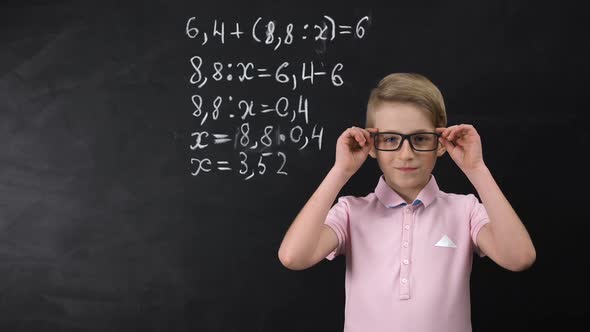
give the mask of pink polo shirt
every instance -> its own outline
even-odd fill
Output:
[[[471,332],[470,282],[473,254],[485,255],[478,249],[476,241],[478,232],[489,220],[485,208],[473,194],[468,195],[448,193],[440,191],[433,174],[430,180],[421,191],[412,205],[408,205],[396,192],[389,187],[382,175],[374,192],[364,197],[344,196],[332,207],[325,222],[336,232],[339,242],[338,247],[325,258],[332,260],[338,255],[344,254],[346,258],[345,287],[345,315],[344,332],[413,332]]]

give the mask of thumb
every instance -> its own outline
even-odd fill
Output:
[[[453,143],[452,143],[446,139],[442,137],[440,137],[440,140],[441,142],[449,153],[452,154],[455,148],[456,148]]]

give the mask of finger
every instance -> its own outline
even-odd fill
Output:
[[[453,125],[448,127],[443,131],[442,135],[443,137],[448,138],[448,136],[454,129],[455,127],[456,129],[456,125]]]
[[[354,134],[353,130],[349,129],[348,132],[347,140],[347,144],[351,151],[355,151],[360,149],[362,148],[359,144],[356,137],[355,136],[355,132]]]
[[[460,138],[464,139],[471,135],[475,133],[475,130],[473,126],[464,124],[466,125],[463,125],[461,130],[457,132],[458,137],[459,135],[458,139]]]
[[[454,126],[454,128],[452,129],[448,135],[447,139],[450,141],[454,141],[455,140],[457,136],[462,136],[462,133],[464,129],[463,125],[462,124],[460,125]]]
[[[359,147],[363,147],[365,144],[366,140],[363,134],[362,133],[361,129],[353,126],[352,128],[351,126],[351,132],[352,136],[356,142]]]
[[[372,141],[372,136],[371,132],[365,129],[359,128],[364,137],[365,141],[371,143]]]
[[[365,129],[371,136],[375,134],[379,133],[379,129],[377,128],[369,127],[371,128],[365,128]]]
[[[473,125],[467,124],[462,124],[460,133],[462,137],[469,136],[467,135],[475,134],[476,132],[475,127],[474,129]]]
[[[452,153],[455,148],[455,145],[453,143],[442,137],[440,137],[440,139],[441,143],[442,143],[449,153]]]
[[[366,138],[362,129],[360,128],[355,128],[355,136],[357,140],[357,141],[361,147],[364,147],[366,144],[367,139]]]
[[[354,127],[349,127],[351,128],[347,128],[343,133],[343,136],[346,140],[347,142],[352,143],[356,141]]]
[[[450,127],[448,132],[446,134],[445,138],[450,141],[454,140],[453,139],[454,133],[457,127],[455,125],[451,127]]]

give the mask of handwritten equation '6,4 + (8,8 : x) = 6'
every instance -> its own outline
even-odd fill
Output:
[[[225,44],[226,37],[240,39],[244,35],[249,36],[258,43],[272,47],[275,51],[280,47],[284,45],[291,45],[297,40],[309,40],[325,42],[332,41],[341,36],[350,36],[357,39],[361,39],[365,37],[370,20],[369,16],[364,16],[352,24],[337,24],[334,18],[324,14],[322,21],[318,24],[305,24],[297,25],[293,23],[289,23],[282,27],[272,20],[264,21],[262,17],[258,17],[250,26],[242,30],[239,22],[235,22],[235,25],[228,24],[228,29],[229,33],[226,35],[226,23],[223,21],[214,20],[212,30],[209,35],[202,26],[199,30],[199,23],[196,17],[190,17],[187,21],[185,28],[185,33],[190,39],[201,40],[201,45],[205,45],[212,38],[217,38],[221,44]]]

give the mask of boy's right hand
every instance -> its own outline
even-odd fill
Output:
[[[373,134],[378,132],[378,128],[364,128],[353,127],[346,129],[340,136],[337,141],[336,152],[336,160],[334,166],[337,170],[341,171],[348,176],[355,174],[366,159],[373,145]]]

